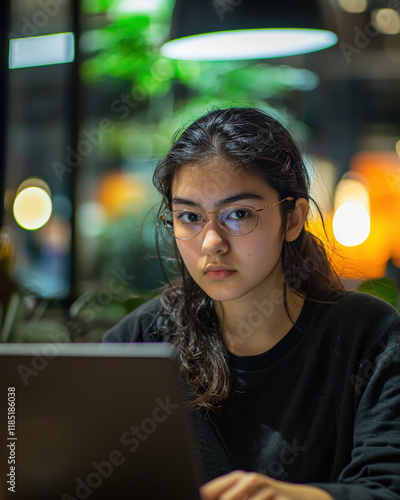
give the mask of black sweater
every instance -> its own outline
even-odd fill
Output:
[[[208,480],[236,469],[253,470],[283,481],[312,484],[328,491],[335,499],[346,500],[400,499],[400,317],[396,310],[384,302],[369,295],[342,291],[328,304],[306,300],[297,322],[279,343],[266,352],[255,356],[239,356],[227,353],[235,387],[220,414],[199,411],[194,412],[200,458]],[[159,299],[154,299],[131,313],[105,335],[105,342],[147,342],[165,340],[158,332],[163,321]]]

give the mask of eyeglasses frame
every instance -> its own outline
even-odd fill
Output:
[[[159,216],[163,221],[163,224],[168,233],[176,239],[186,241],[192,239],[196,237],[200,234],[204,227],[207,223],[208,215],[211,214],[216,214],[216,221],[219,227],[231,236],[244,236],[249,234],[254,231],[257,226],[258,222],[258,215],[257,213],[277,205],[285,201],[292,201],[296,199],[293,197],[287,197],[283,199],[268,205],[262,208],[257,209],[253,207],[244,205],[237,206],[240,208],[250,208],[256,212],[256,223],[253,229],[247,233],[243,234],[232,234],[226,231],[225,227],[221,225],[218,215],[223,210],[217,211],[211,211],[206,213],[204,218],[202,213],[195,210],[187,210],[188,212],[192,211],[200,214],[203,220],[203,224],[201,230],[195,235],[189,238],[180,238],[171,233],[168,228],[165,220],[167,215],[174,212],[181,211],[179,210],[171,210],[164,213]]]

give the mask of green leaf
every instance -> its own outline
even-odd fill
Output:
[[[383,278],[381,279],[373,279],[365,281],[359,285],[357,290],[364,293],[368,293],[384,300],[390,304],[397,309],[398,295],[398,291],[396,283],[392,280],[387,278]]]

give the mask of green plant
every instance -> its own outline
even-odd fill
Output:
[[[382,278],[380,279],[375,279],[367,280],[360,284],[357,290],[360,292],[368,293],[384,300],[390,304],[398,310],[398,288],[396,283],[392,280],[388,278]]]
[[[88,19],[87,28],[82,37],[82,46],[85,51],[85,59],[81,67],[81,75],[87,85],[108,84],[129,85],[132,100],[135,105],[131,116],[117,125],[115,132],[108,136],[105,148],[120,149],[126,136],[146,139],[131,141],[131,153],[139,156],[158,157],[166,152],[172,135],[176,129],[213,106],[252,105],[265,109],[272,109],[268,101],[287,97],[296,91],[313,90],[318,84],[318,77],[309,71],[287,66],[272,66],[263,61],[179,61],[167,59],[161,55],[159,48],[168,37],[170,20],[174,4],[173,0],[153,0],[155,8],[149,12],[125,12],[121,10],[122,0],[83,0],[81,9]],[[309,130],[300,124],[282,106],[281,119],[294,126],[303,138],[309,134]],[[97,23],[94,29],[88,28],[93,21]]]

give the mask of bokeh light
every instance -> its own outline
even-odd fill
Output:
[[[381,33],[391,35],[395,35],[400,33],[400,14],[396,10],[392,9],[385,8],[383,9],[379,9],[372,11],[372,19],[376,27]]]
[[[16,222],[23,228],[29,230],[34,230],[38,229],[47,223],[51,216],[52,210],[52,202],[49,187],[40,179],[28,179],[21,184],[17,191],[13,206],[13,212]]]
[[[343,176],[336,189],[335,196],[335,206],[336,210],[340,206],[346,203],[351,202],[357,203],[365,208],[369,213],[369,193],[367,188],[363,181],[363,177],[354,173],[348,173]]]
[[[109,15],[120,15],[127,14],[140,13],[147,14],[156,12],[164,6],[162,0],[115,0],[109,10]]]
[[[365,241],[368,237],[370,232],[370,217],[368,212],[364,207],[357,203],[353,202],[349,202],[340,206],[335,212],[333,220],[333,230],[335,237],[340,244],[350,247],[358,245]]]
[[[340,244],[349,247],[358,245],[364,242],[369,236],[371,227],[370,215],[369,192],[361,177],[353,173],[349,173],[342,178],[337,187],[335,195],[335,211],[333,219],[333,232],[336,239]]]
[[[338,0],[338,2],[341,8],[346,11],[352,13],[360,13],[365,11],[367,7],[367,0]]]
[[[102,232],[107,222],[107,218],[104,210],[101,204],[94,202],[89,202],[81,204],[77,211],[77,222],[78,228],[80,232],[88,237],[94,237],[99,236]]]

